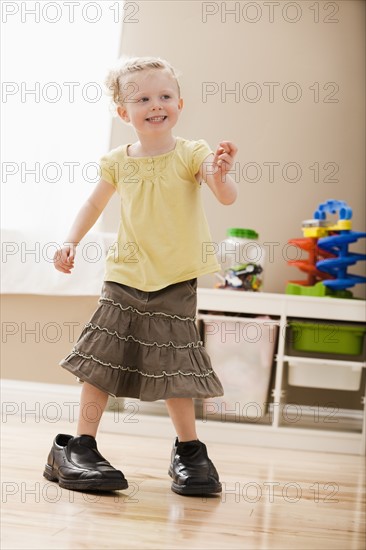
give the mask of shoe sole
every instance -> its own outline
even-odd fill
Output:
[[[171,486],[171,490],[177,494],[182,495],[186,495],[193,496],[195,495],[202,496],[210,494],[221,493],[222,491],[222,486],[220,482],[213,484],[191,485],[181,485],[177,484],[173,481]],[[173,474],[171,470],[168,471],[169,476],[173,478]]]
[[[61,488],[78,491],[91,491],[106,492],[118,490],[128,489],[128,484],[127,480],[112,481],[114,480],[107,481],[105,480],[66,480],[57,475],[50,465],[46,464],[43,475],[47,480],[58,483]]]

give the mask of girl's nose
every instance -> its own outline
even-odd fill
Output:
[[[152,107],[153,110],[158,110],[162,109],[162,107],[160,103],[160,100],[157,98],[153,100]]]

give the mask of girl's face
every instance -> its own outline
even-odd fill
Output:
[[[183,104],[183,100],[179,97],[178,84],[168,69],[148,69],[140,72],[136,72],[124,79],[122,87],[123,99],[123,105],[119,106],[117,110],[120,117],[126,122],[130,122],[139,135],[160,135],[169,132],[175,125],[179,117]]]

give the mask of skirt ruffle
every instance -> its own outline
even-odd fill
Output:
[[[155,292],[145,292],[112,282],[104,283],[100,304],[91,319],[85,326],[73,350],[60,364],[79,378],[116,397],[138,398],[145,401],[152,401],[177,397],[205,398],[223,395],[223,390],[220,382],[211,365],[210,359],[200,339],[195,321],[196,307],[196,280],[176,284]]]

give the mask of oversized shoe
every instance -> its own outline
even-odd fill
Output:
[[[168,472],[173,481],[171,487],[172,491],[178,494],[185,495],[204,495],[218,493],[222,492],[222,488],[217,470],[208,456],[205,444],[197,440],[186,442],[180,442],[176,439],[172,449],[171,464]]]
[[[85,435],[74,437],[70,435],[62,434],[58,434],[54,440],[43,475],[47,480],[58,482],[59,486],[66,489],[78,491],[108,491],[119,490],[128,488],[128,483],[121,471],[117,470],[99,453],[95,439],[91,436]]]

